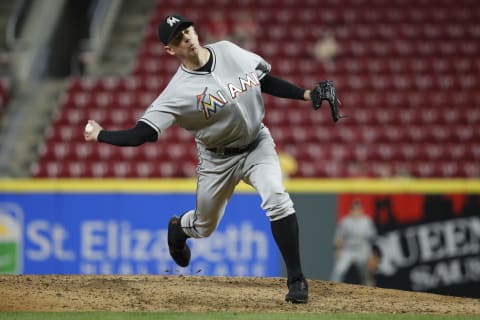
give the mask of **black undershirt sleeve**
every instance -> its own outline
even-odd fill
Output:
[[[158,133],[151,127],[147,124],[141,121],[138,121],[135,127],[129,129],[123,130],[107,131],[109,130],[101,130],[98,136],[97,141],[109,144],[119,146],[138,146],[144,143],[149,142],[155,142],[158,138]]]
[[[305,90],[287,81],[274,76],[270,74],[267,74],[260,80],[262,92],[278,97],[283,98],[288,98],[293,99],[304,100],[304,94]]]

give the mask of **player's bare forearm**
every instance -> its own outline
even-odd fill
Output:
[[[305,90],[304,95],[304,100],[307,101],[311,101],[311,90]]]

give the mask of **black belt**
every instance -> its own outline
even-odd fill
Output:
[[[245,146],[241,147],[227,147],[209,148],[205,149],[211,152],[215,153],[218,155],[225,156],[229,156],[236,155],[252,150],[257,146],[260,139],[256,138],[253,142]]]

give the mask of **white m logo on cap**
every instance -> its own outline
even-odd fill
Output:
[[[168,17],[166,20],[166,21],[171,28],[175,23],[176,23],[180,21],[178,18],[174,17],[170,16],[172,17]]]

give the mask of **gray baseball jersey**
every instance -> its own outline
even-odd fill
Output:
[[[160,133],[171,125],[178,125],[190,131],[196,138],[197,143],[210,147],[241,147],[253,141],[258,135],[264,115],[264,110],[259,81],[270,71],[270,65],[261,57],[243,49],[228,41],[221,41],[208,46],[213,54],[213,60],[212,72],[198,72],[189,70],[181,65],[165,89],[147,110],[140,120],[147,123]]]
[[[261,94],[260,81],[270,70],[270,65],[262,57],[243,49],[228,41],[222,41],[207,46],[213,56],[212,72],[202,72],[192,71],[180,66],[168,85],[139,120],[148,124],[160,133],[172,125],[177,125],[190,131],[195,137],[199,153],[198,175],[196,208],[183,214],[181,221],[184,232],[194,238],[207,237],[215,230],[223,215],[228,201],[232,195],[237,184],[242,180],[254,187],[262,197],[262,207],[273,222],[294,213],[293,203],[283,186],[281,169],[273,140],[268,129],[262,123],[265,111]],[[255,148],[238,154],[226,156],[207,150],[213,148],[235,147],[240,148],[248,145],[256,140]]]
[[[363,280],[365,280],[368,259],[371,257],[371,244],[377,233],[375,226],[369,217],[363,215],[361,216],[348,216],[343,219],[338,226],[335,235],[335,237],[343,240],[343,245],[334,265],[332,275],[332,281],[341,281],[352,264],[357,267]]]

